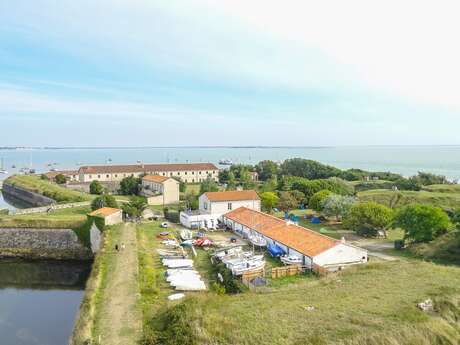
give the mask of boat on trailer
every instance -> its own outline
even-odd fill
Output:
[[[261,259],[262,260],[247,260],[239,265],[236,266],[231,269],[233,275],[241,275],[246,272],[257,271],[255,270],[263,269],[265,266],[265,260]]]
[[[285,256],[281,256],[280,259],[284,264],[289,265],[302,264],[302,258],[297,256],[293,256],[283,255]]]
[[[267,241],[264,237],[257,235],[253,234],[248,237],[248,238],[251,244],[258,247],[266,247],[267,245]]]

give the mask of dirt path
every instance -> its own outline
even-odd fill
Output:
[[[102,300],[98,338],[96,343],[100,340],[100,345],[136,345],[141,335],[142,329],[142,316],[138,306],[139,290],[137,277],[138,275],[138,266],[136,229],[133,224],[125,224],[114,237],[115,243],[121,244],[124,243],[126,247],[118,252],[111,248],[113,251],[112,263],[107,276],[107,284],[104,290]]]

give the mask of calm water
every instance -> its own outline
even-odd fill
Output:
[[[256,163],[261,160],[268,159],[276,161],[281,161],[287,158],[299,157],[316,160],[342,168],[359,168],[378,171],[390,171],[400,173],[407,176],[423,171],[441,174],[453,179],[460,179],[460,146],[372,146],[368,147],[341,147],[307,148],[303,147],[283,148],[191,148],[175,148],[87,149],[23,150],[0,150],[0,158],[4,158],[4,164],[9,173],[16,173],[22,167],[32,166],[40,172],[50,170],[49,164],[58,163],[52,166],[58,169],[78,169],[79,164],[105,164],[110,158],[112,164],[136,163],[138,161],[155,163],[160,162],[212,162],[217,163],[219,159],[227,158],[236,163]],[[12,165],[16,165],[16,169],[12,169]],[[6,175],[0,175],[1,180]]]
[[[28,262],[5,260],[0,260],[0,344],[5,345],[63,345],[68,343],[83,294],[84,285],[90,269],[89,264],[54,262]]]

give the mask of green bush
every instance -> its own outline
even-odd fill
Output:
[[[163,211],[164,211],[164,218],[174,223],[179,223],[180,221],[180,216],[179,212],[174,210],[170,210],[169,208],[165,207]]]

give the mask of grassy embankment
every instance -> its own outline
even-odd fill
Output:
[[[54,183],[47,180],[42,180],[39,176],[27,175],[15,175],[8,178],[6,182],[39,194],[43,195],[52,199],[59,203],[67,203],[74,202],[91,201],[94,197],[88,194],[66,188]]]
[[[90,343],[87,341],[95,340],[94,335],[95,326],[99,320],[99,316],[98,312],[103,301],[102,296],[104,289],[107,285],[107,276],[114,264],[113,249],[114,243],[117,243],[121,233],[121,228],[123,225],[112,226],[105,229],[103,243],[100,252],[97,254],[92,267],[91,274],[86,284],[85,293],[80,307],[79,314],[75,324],[70,345],[85,345]]]
[[[271,344],[351,344],[355,345],[414,344],[457,344],[460,336],[458,320],[460,316],[460,269],[412,260],[411,262],[377,263],[346,271],[340,275],[317,279],[298,280],[291,283],[267,288],[262,294],[246,293],[234,296],[219,296],[213,293],[197,295],[156,315],[153,324],[159,328],[163,344],[242,344]],[[428,315],[417,308],[416,304],[428,298],[434,299],[436,312]],[[315,309],[309,310],[309,305]]]
[[[51,213],[41,213],[18,215],[0,215],[0,227],[47,228],[77,228],[87,221],[86,214],[91,211],[89,207],[78,207],[76,208],[71,208],[51,211]]]
[[[434,205],[446,209],[454,209],[460,207],[460,185],[433,185],[424,187],[422,191],[396,191],[384,189],[379,189],[364,191],[358,193],[358,199],[363,202],[368,201],[373,201],[392,208],[397,208],[414,203]]]

